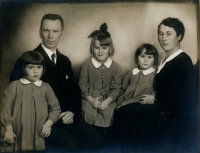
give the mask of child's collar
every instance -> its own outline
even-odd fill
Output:
[[[21,78],[20,81],[22,84],[29,84],[32,83],[28,80],[24,78]],[[42,81],[40,80],[36,80],[38,81],[33,82],[36,86],[40,87],[42,85]]]
[[[146,70],[144,70],[142,71],[144,75],[147,75],[153,72],[154,70],[155,72],[155,68],[152,67]],[[137,69],[139,68],[134,68],[132,71],[133,75],[139,74],[138,73],[142,70]]]
[[[92,57],[91,59],[93,64],[96,68],[99,68],[102,64],[98,62],[95,58]],[[107,58],[109,59],[103,64],[108,68],[110,68],[110,67],[112,63],[112,59],[111,58]]]

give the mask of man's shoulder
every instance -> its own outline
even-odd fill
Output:
[[[40,43],[33,51],[35,51],[42,52],[40,51],[44,49],[42,47]]]
[[[70,59],[65,55],[61,53],[57,50],[56,54],[57,52],[57,57],[61,59],[61,60],[65,60],[70,61]]]
[[[59,59],[61,59],[63,61],[69,61],[70,63],[70,59],[65,55],[59,52],[58,48],[56,51],[56,53]],[[45,51],[42,47],[40,43],[34,50],[35,51],[36,51],[44,55]]]

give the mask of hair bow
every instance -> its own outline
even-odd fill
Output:
[[[100,30],[96,30],[89,35],[88,38],[92,38],[92,37],[100,35],[104,35],[106,37],[110,37],[111,36],[109,32],[107,30],[108,28],[106,23],[104,23],[100,26]]]

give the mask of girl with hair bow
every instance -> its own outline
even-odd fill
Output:
[[[100,28],[100,30],[97,30],[91,33],[88,38],[92,38],[90,49],[91,57],[83,62],[80,73],[79,85],[81,89],[82,93],[82,114],[86,122],[90,124],[102,134],[106,134],[109,130],[112,124],[113,120],[114,109],[116,108],[116,100],[119,95],[120,91],[121,83],[121,69],[119,65],[114,61],[110,58],[114,53],[114,49],[113,44],[110,33],[107,30],[108,28],[106,23],[103,23]]]

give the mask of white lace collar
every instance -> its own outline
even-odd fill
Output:
[[[154,70],[155,72],[155,68],[152,67],[146,70],[144,70],[142,71],[144,75],[147,75],[153,72]],[[132,71],[133,75],[139,74],[138,73],[142,70],[137,69],[139,68],[134,68]]]
[[[20,81],[22,84],[27,84],[32,83],[30,81],[24,78],[21,78]],[[36,86],[40,87],[42,85],[42,81],[40,80],[36,80],[38,81],[33,82]]]
[[[99,68],[102,64],[98,62],[95,58],[92,57],[91,59],[93,64],[96,68]],[[112,59],[111,58],[107,58],[109,59],[103,64],[108,68],[110,67],[112,63]]]

